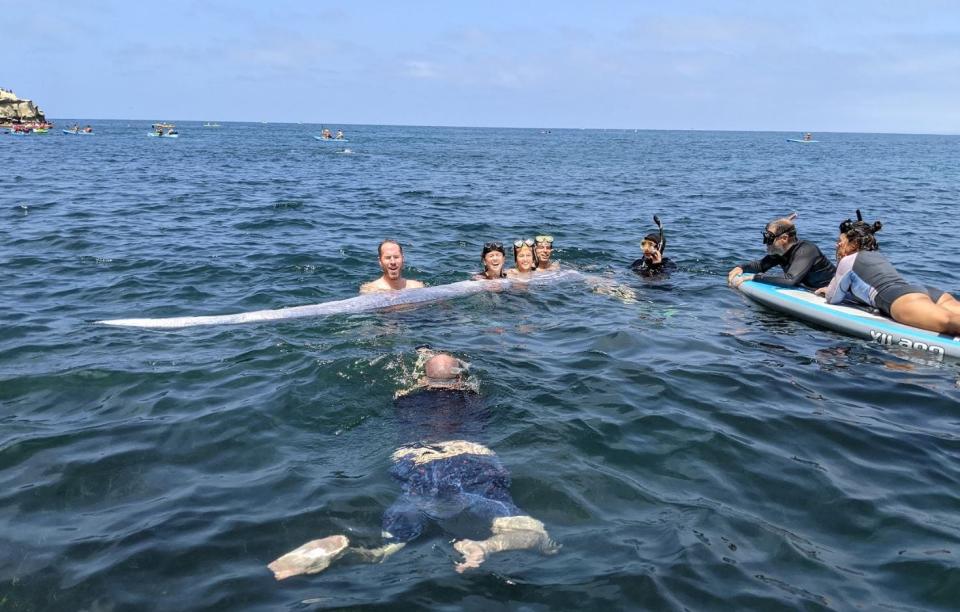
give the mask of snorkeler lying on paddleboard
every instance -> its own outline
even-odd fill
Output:
[[[838,265],[835,275],[827,287],[819,289],[815,293],[824,296],[829,304],[838,304],[847,300],[864,304],[876,308],[883,314],[900,323],[935,332],[960,335],[960,302],[944,291],[912,285],[905,281],[879,250],[875,235],[882,227],[880,221],[870,224],[863,221],[861,214],[857,209],[857,221],[848,219],[840,224],[840,232],[836,246]]]
[[[812,289],[824,287],[829,283],[835,272],[835,266],[825,257],[817,246],[805,240],[798,240],[796,227],[793,221],[796,217],[796,212],[787,217],[770,222],[762,232],[763,242],[766,246],[767,254],[762,259],[743,264],[732,269],[728,274],[728,283],[735,287],[747,280],[787,287],[791,287],[800,285]],[[784,272],[783,276],[769,275],[766,271],[776,266],[780,266]]]

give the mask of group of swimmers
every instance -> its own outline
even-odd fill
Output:
[[[863,221],[861,213],[856,210],[857,220],[848,219],[840,223],[836,249],[837,267],[811,242],[798,239],[795,221],[796,214],[770,222],[761,233],[768,254],[761,259],[735,267],[728,273],[728,283],[735,287],[748,280],[782,286],[802,286],[813,290],[831,304],[850,302],[870,307],[900,323],[939,333],[960,336],[960,303],[949,294],[938,289],[909,284],[879,251],[879,245],[874,235],[882,229],[882,222],[868,223]],[[777,266],[782,267],[783,275],[771,275],[766,272]]]
[[[882,227],[880,221],[872,224],[864,222],[858,209],[857,220],[847,219],[840,224],[840,232],[836,245],[837,267],[811,242],[798,239],[794,215],[770,222],[761,233],[767,253],[762,259],[738,265],[728,273],[728,283],[735,287],[748,280],[782,286],[803,286],[813,290],[832,304],[851,302],[870,307],[900,323],[935,332],[960,336],[960,303],[952,295],[938,289],[918,287],[905,281],[885,257],[878,252],[879,246],[875,235]],[[533,274],[558,269],[559,264],[551,260],[554,247],[554,236],[538,234],[535,238],[518,239],[513,244],[514,268],[504,270],[506,253],[502,242],[484,243],[481,253],[482,271],[471,277],[475,280],[528,277]],[[378,247],[379,262],[383,273],[381,277],[361,286],[360,294],[424,287],[423,282],[403,278],[403,249],[396,240],[385,240]],[[660,232],[648,234],[641,243],[643,255],[631,264],[631,269],[642,277],[665,276],[677,267],[663,255],[666,245],[663,228],[656,216]],[[772,275],[767,272],[778,265],[783,271],[783,275]]]
[[[336,135],[334,136],[329,128],[323,128],[321,132],[321,138],[327,140],[333,139],[334,140],[344,140],[345,138],[344,133],[342,129],[338,129]]]
[[[514,241],[512,248],[515,268],[505,269],[506,252],[502,242],[488,242],[483,245],[480,257],[483,270],[472,276],[473,280],[492,280],[506,278],[525,278],[537,273],[560,269],[559,263],[551,261],[554,247],[554,237],[550,235],[537,235],[533,238],[524,238]],[[422,282],[403,277],[404,260],[402,246],[395,240],[390,239],[382,241],[378,247],[378,258],[383,274],[379,278],[360,286],[360,294],[391,291],[424,287]],[[677,268],[675,263],[663,256],[666,241],[661,225],[659,234],[655,233],[647,234],[641,243],[642,255],[630,265],[631,269],[642,277],[652,277],[666,275]]]

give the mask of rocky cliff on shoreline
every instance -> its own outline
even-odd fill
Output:
[[[0,89],[0,125],[28,122],[46,122],[45,116],[41,109],[34,104],[31,100],[18,98],[15,93],[9,90]]]

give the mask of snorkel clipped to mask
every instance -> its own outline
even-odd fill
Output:
[[[856,222],[849,218],[840,223],[839,229],[841,234],[847,238],[848,242],[855,243],[859,250],[869,251],[880,250],[874,234],[882,229],[882,224],[879,220],[871,224],[864,221],[860,210],[856,208]]]
[[[659,233],[650,233],[645,236],[644,237],[641,243],[650,242],[655,245],[658,252],[662,255],[665,251],[666,243],[663,224],[658,216],[654,215],[653,217],[654,221],[658,227]]]

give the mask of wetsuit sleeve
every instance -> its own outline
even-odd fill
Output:
[[[754,274],[758,273],[762,273],[774,267],[783,263],[782,257],[778,255],[766,255],[760,260],[755,260],[738,266],[743,269],[744,273],[750,273]]]
[[[785,269],[783,276],[770,276],[763,274],[757,274],[752,280],[778,286],[791,287],[800,285],[812,268],[819,254],[815,246],[807,243],[797,245]]]
[[[844,257],[839,263],[835,274],[827,288],[826,295],[826,302],[832,304],[839,304],[848,298],[851,294],[850,289],[852,268],[856,259],[855,254]]]

